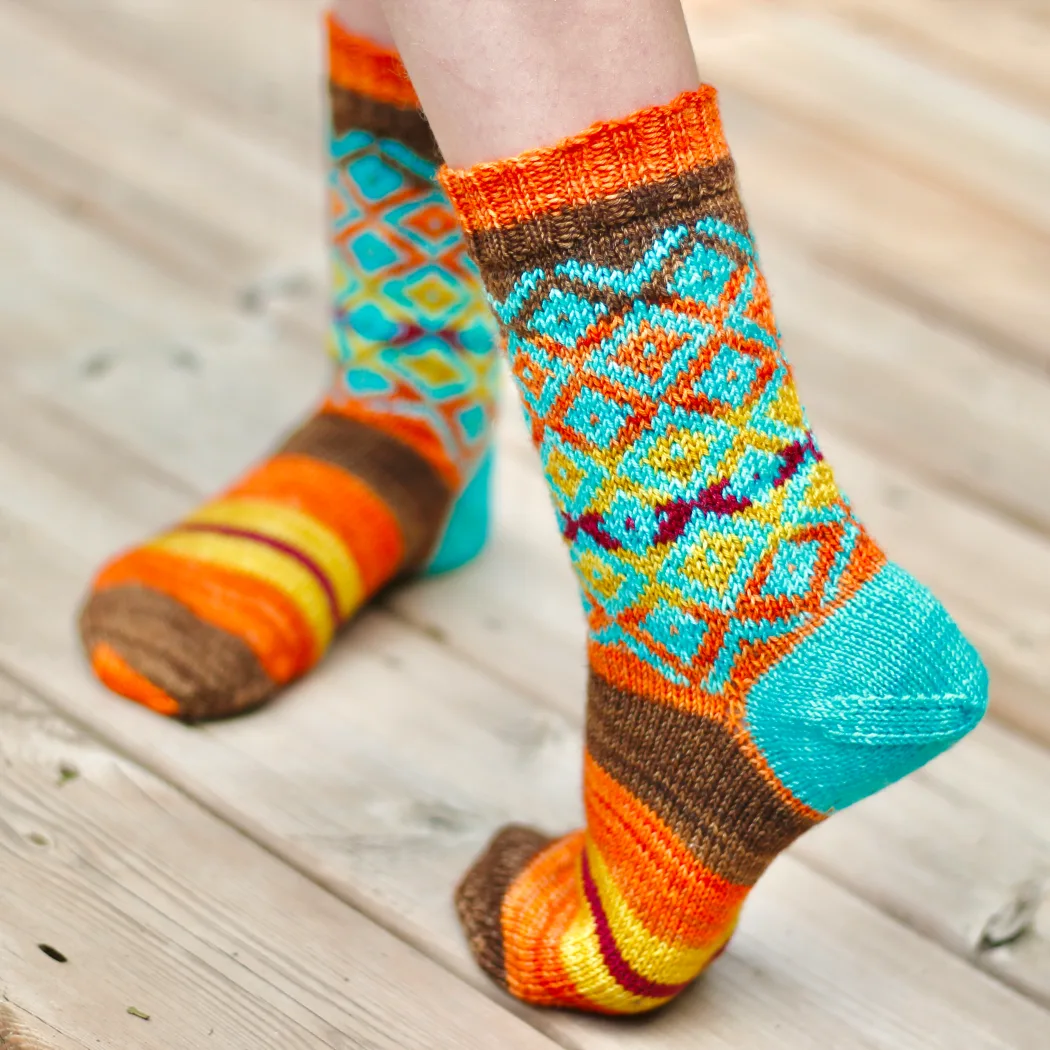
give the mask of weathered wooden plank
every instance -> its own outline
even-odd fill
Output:
[[[5,997],[37,1020],[43,1046],[56,1032],[75,1046],[252,1048],[262,1045],[387,1048],[421,1046],[553,1048],[555,1044],[190,802],[186,797],[78,731],[5,676],[0,675],[0,871],[4,904],[0,920],[0,961]],[[12,1014],[7,1041],[0,1021],[0,1045],[22,1047]]]
[[[721,96],[750,207],[754,209],[760,233],[779,224],[797,243],[879,291],[938,321],[971,331],[997,350],[1050,368],[1050,351],[1040,334],[1050,322],[1050,309],[1044,291],[1050,256],[1046,238],[997,209],[994,197],[987,201],[895,166],[873,130],[860,122],[867,110],[845,110],[824,133],[748,98],[751,82],[728,62]],[[236,137],[281,125],[291,136],[309,132],[289,154],[299,160],[316,156],[320,61],[316,30],[318,5],[290,0],[232,0],[223,10],[245,26],[221,61],[200,61],[216,48],[215,14],[207,0],[157,4],[134,0],[100,0],[89,10],[71,0],[22,1],[23,7],[60,17],[38,20],[37,53],[51,47],[50,33],[68,33],[106,49],[108,64],[126,67],[136,88],[143,77],[156,86],[158,74],[171,81],[183,96],[206,98],[236,122]],[[767,48],[773,24],[769,11],[712,0],[691,6],[713,51],[724,50],[730,60],[751,33]],[[192,154],[216,184],[230,186],[243,176],[243,165],[226,175],[224,148],[213,154]],[[863,81],[864,91],[884,90],[877,76]],[[35,177],[53,186],[56,176],[45,169]],[[841,139],[842,126],[854,130],[854,138]],[[192,246],[181,249],[183,257],[200,254]],[[791,67],[800,77],[808,74],[808,66]],[[271,90],[281,99],[276,107],[267,100]],[[306,272],[319,272],[319,263],[311,262]],[[965,134],[982,134],[980,124]]]
[[[974,337],[1003,357],[1023,362],[1043,371],[1050,369],[1050,352],[1040,334],[1050,319],[1050,306],[1041,290],[1050,271],[1050,247],[1045,237],[1004,219],[978,201],[965,199],[907,175],[892,164],[865,155],[863,151],[783,119],[738,93],[722,92],[723,108],[738,165],[744,196],[751,211],[760,246],[768,233],[775,233],[826,266],[933,323]]]
[[[47,210],[0,184],[0,210],[4,215],[7,252],[0,301],[7,335],[1,365],[26,391],[38,391],[78,416],[97,420],[105,431],[147,451],[156,463],[176,474],[190,461],[209,472],[200,479],[212,488],[224,484],[273,441],[278,431],[301,415],[325,387],[329,364],[322,353],[291,344],[279,320],[268,315],[222,309],[213,303],[206,291],[192,291],[73,220],[57,223]],[[171,413],[158,416],[148,392],[162,393]]]
[[[819,424],[831,426],[891,462],[911,469],[951,490],[1050,535],[1050,494],[1030,479],[1050,475],[1050,379],[1027,364],[1004,358],[986,345],[890,301],[812,261],[779,233],[763,238],[761,246],[788,355],[796,369],[804,399]]]
[[[732,86],[805,124],[826,129],[855,148],[883,154],[945,188],[961,190],[1013,216],[1017,222],[1050,232],[1050,210],[1044,190],[1050,175],[1050,121],[1009,103],[963,79],[928,67],[836,21],[768,4],[742,7],[739,24],[722,19],[709,32],[704,7],[687,9],[701,71],[719,83]]]
[[[5,440],[0,458],[0,512],[5,541],[0,549],[0,661],[47,689],[58,705],[202,800],[207,806],[458,972],[478,982],[455,927],[447,896],[455,876],[494,825],[509,818],[527,819],[555,830],[577,821],[578,721],[532,701],[450,657],[448,650],[378,613],[367,615],[314,675],[261,715],[198,730],[183,729],[103,693],[89,678],[73,650],[67,616],[86,566],[77,535],[60,526],[92,499],[92,477],[105,472],[112,483],[136,475],[121,503],[129,507],[159,484],[107,448],[91,467],[87,461],[93,435],[83,432],[77,477],[57,479],[42,465],[28,471],[43,499],[22,488],[12,464],[36,456],[32,448],[13,449]],[[700,1027],[714,1046],[777,1045],[908,1048],[965,1040],[967,1046],[1037,1048],[1050,1034],[1050,1016],[786,857],[764,882],[725,961],[681,1004],[645,1024],[647,1045],[669,1049],[692,1045]],[[621,1028],[544,1013],[534,1020],[560,1041],[587,1050],[621,1045]]]
[[[862,32],[873,34],[928,64],[946,68],[959,75],[979,81],[988,88],[1050,115],[1050,70],[1045,59],[1050,45],[1050,29],[1044,16],[1040,16],[1039,5],[1020,0],[1014,3],[982,0],[791,0],[791,6],[825,13],[845,20]]]
[[[320,113],[316,103],[323,62],[321,13],[326,7],[325,0],[223,0],[221,7],[207,2],[168,0],[100,0],[88,6],[67,0],[4,0],[6,7],[20,6],[30,13],[52,16],[45,20],[53,35],[85,45],[128,63],[136,79],[154,80],[158,76],[179,81],[189,89],[188,107],[204,109],[217,106],[306,157],[317,157],[316,145],[320,135]]]
[[[206,277],[218,294],[245,302],[257,284],[299,298],[313,292],[312,308],[322,311],[318,299],[325,282],[323,271],[324,181],[318,177],[321,141],[305,156],[287,156],[240,130],[233,119],[219,120],[208,111],[144,78],[84,51],[81,39],[58,32],[37,14],[9,4],[0,9],[0,63],[20,85],[20,91],[6,93],[0,103],[0,168],[7,176],[85,215],[100,228],[163,261],[170,268]]]

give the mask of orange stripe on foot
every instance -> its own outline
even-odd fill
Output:
[[[674,945],[694,950],[712,944],[733,920],[751,887],[734,884],[706,868],[660,818],[593,760],[590,755],[585,755],[585,806],[591,835],[614,882],[626,903],[653,936]]]
[[[575,832],[554,843],[534,858],[507,890],[501,910],[501,920],[507,988],[514,995],[533,1004],[572,1007],[594,1011],[601,1008],[579,992],[561,957],[560,943],[579,912],[581,901],[578,891],[578,864],[584,841],[583,832]]]
[[[102,570],[95,582],[95,590],[132,583],[152,588],[180,602],[202,620],[242,639],[256,656],[268,676],[277,684],[283,684],[310,668],[321,656],[312,630],[296,604],[279,590],[252,576],[156,550],[136,549],[119,558]]]
[[[110,690],[139,703],[164,716],[177,716],[180,711],[179,703],[128,665],[116,650],[107,643],[99,643],[93,649],[91,655],[92,668],[99,679]]]
[[[281,454],[256,468],[224,494],[224,498],[259,498],[296,509],[324,524],[342,540],[357,566],[367,594],[373,594],[396,575],[404,559],[404,544],[399,524],[392,511],[372,489],[362,481],[335,465],[302,454]]]

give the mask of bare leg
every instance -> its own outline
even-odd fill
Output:
[[[532,147],[549,145],[599,120],[611,119],[648,105],[664,103],[697,85],[699,78],[678,0],[383,0],[382,7],[448,165],[456,168],[512,155]]]

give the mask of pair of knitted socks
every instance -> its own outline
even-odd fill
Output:
[[[179,524],[103,568],[82,614],[82,635],[95,672],[109,687],[162,713],[190,720],[225,716],[257,705],[319,661],[337,629],[380,588],[406,573],[450,569],[470,559],[485,542],[498,322],[578,579],[589,629],[590,676],[584,768],[586,828],[556,840],[520,827],[500,832],[456,892],[459,913],[481,966],[525,1001],[615,1013],[648,1010],[671,999],[726,945],[750,887],[777,854],[814,823],[915,769],[969,731],[983,714],[988,686],[980,660],[936,599],[885,556],[857,520],[813,437],[784,359],[711,87],[506,161],[438,174],[439,155],[398,59],[330,22],[334,384],[319,411],[267,460]]]

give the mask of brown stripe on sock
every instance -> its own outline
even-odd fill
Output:
[[[390,138],[402,143],[426,160],[436,164],[442,164],[441,154],[430,127],[421,110],[404,108],[378,100],[330,82],[329,89],[331,121],[334,131],[340,135],[355,129],[363,129],[380,138]]]
[[[587,747],[594,760],[669,825],[692,853],[709,869],[733,883],[751,885],[779,852],[816,822],[791,811],[743,753],[726,728],[715,721],[616,688],[592,671],[588,688]]]
[[[107,643],[136,671],[179,703],[179,719],[190,721],[227,717],[255,706],[272,694],[276,687],[244,640],[201,620],[178,601],[156,590],[130,583],[93,593],[80,616],[81,633],[89,655],[98,644]]]
[[[703,215],[717,218],[743,233],[748,233],[748,220],[736,189],[734,161],[728,157],[717,163],[662,182],[634,186],[616,195],[585,205],[542,214],[513,226],[476,231],[466,234],[468,249],[482,271],[488,290],[499,299],[506,296],[521,273],[538,267],[548,269],[570,257],[581,262],[628,268],[651,246],[654,229],[665,230],[682,221],[694,225],[702,206]]]
[[[504,828],[493,838],[484,852],[469,870],[455,891],[455,906],[472,951],[479,964],[492,978],[505,987],[506,976],[501,916],[502,901],[509,887],[532,859],[554,840],[531,828],[512,824]]]
[[[667,287],[667,282],[673,275],[683,256],[699,243],[713,244],[715,239],[706,234],[692,232],[683,238],[673,258],[668,259],[665,267],[653,274],[647,287],[643,287],[639,292],[626,294],[573,279],[566,275],[553,276],[553,267],[548,267],[546,276],[536,279],[531,287],[529,301],[525,306],[505,328],[526,341],[536,338],[534,330],[530,327],[533,313],[542,307],[550,290],[556,289],[563,294],[577,294],[589,303],[603,305],[610,319],[633,309],[638,302],[647,302],[659,307],[676,297]],[[748,256],[738,247],[719,241],[717,251],[742,267],[751,264]],[[599,264],[629,270],[651,245],[651,238],[644,248],[639,247],[629,258],[615,260],[603,259]]]
[[[365,483],[387,504],[400,524],[405,546],[405,570],[417,567],[431,551],[437,540],[451,506],[453,494],[431,464],[406,444],[374,427],[334,413],[322,412],[300,429],[279,449],[278,453],[299,454],[325,461],[341,468]]]

